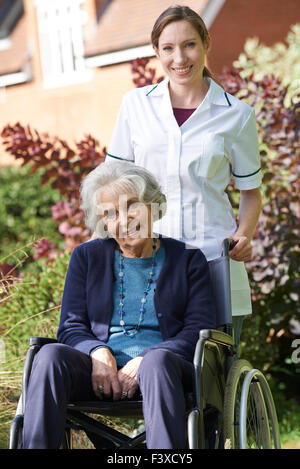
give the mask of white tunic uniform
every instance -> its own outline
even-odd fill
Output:
[[[232,174],[238,189],[247,190],[259,187],[261,183],[260,158],[258,148],[258,141],[254,109],[226,92],[211,79],[207,79],[209,83],[209,88],[204,100],[188,119],[179,127],[174,116],[168,88],[168,78],[160,83],[134,89],[126,93],[123,99],[108,151],[106,160],[117,159],[130,160],[152,172],[158,180],[167,199],[167,213],[154,227],[154,231],[186,242],[188,246],[199,247],[209,260],[220,256],[222,240],[236,231],[237,227],[232,208],[225,191]],[[232,310],[234,315],[251,314],[251,301],[249,284],[244,262],[231,261]]]

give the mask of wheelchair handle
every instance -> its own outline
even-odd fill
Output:
[[[238,242],[230,238],[226,238],[223,240],[222,247],[223,247],[222,252],[222,256],[228,256],[230,250],[231,251],[233,249]]]

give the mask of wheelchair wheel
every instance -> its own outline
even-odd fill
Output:
[[[262,449],[279,448],[280,444],[277,418],[273,399],[268,385],[263,375],[258,370],[254,370],[249,362],[245,360],[237,360],[232,366],[229,372],[226,385],[224,404],[224,436],[225,448],[230,449]]]
[[[22,449],[23,447],[23,435],[22,437],[23,429],[23,423],[22,400],[22,394],[19,398],[15,416],[10,426],[9,443],[9,449]]]
[[[22,430],[23,432],[23,416],[21,415],[17,415],[13,420],[10,427],[9,448],[10,449],[23,449]]]
[[[23,409],[22,394],[19,398],[15,416],[12,422],[10,427],[9,444],[9,449],[23,449],[23,422],[24,418]],[[66,427],[61,444],[59,449],[72,449],[71,427]]]
[[[280,435],[276,411],[272,395],[268,384],[263,374],[259,370],[253,369],[247,373],[244,381],[241,394],[240,417],[240,447],[243,449],[254,449],[258,448],[265,449],[280,449]]]

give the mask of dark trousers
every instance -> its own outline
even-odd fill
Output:
[[[66,420],[66,407],[69,402],[83,400],[87,401],[97,400],[92,388],[91,376],[92,364],[90,357],[68,346],[61,344],[49,344],[42,347],[35,357],[28,387],[24,417],[23,440],[23,447],[37,449],[53,449],[58,448],[62,439]],[[147,448],[158,449],[178,449],[186,447],[186,431],[185,400],[184,393],[192,391],[193,383],[193,364],[186,361],[174,353],[161,349],[147,352],[140,365],[137,377],[143,400],[143,410],[146,429],[146,436]]]

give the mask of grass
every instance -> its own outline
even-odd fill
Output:
[[[297,438],[293,439],[282,444],[282,449],[300,449],[300,440],[298,436]]]
[[[285,410],[281,414],[280,422],[281,442],[283,449],[300,449],[300,411],[298,402],[293,399],[285,402]]]
[[[0,373],[0,442],[0,448],[3,449],[8,447],[9,429],[11,422],[14,417],[18,400],[19,398],[21,387],[22,371],[13,371],[1,370]]]

